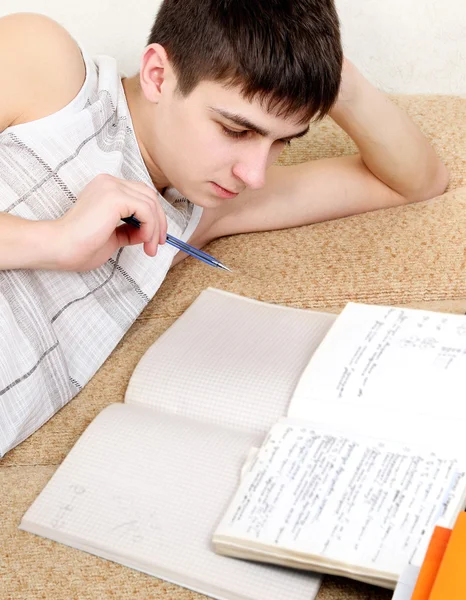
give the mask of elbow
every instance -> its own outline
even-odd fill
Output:
[[[428,177],[425,178],[423,186],[418,191],[413,201],[422,201],[431,199],[442,195],[447,189],[449,182],[449,173],[447,167],[439,160],[435,166],[430,172]]]
[[[435,176],[432,181],[428,196],[429,197],[425,199],[436,197],[442,195],[447,189],[449,182],[450,177],[449,172],[446,166],[439,160]]]

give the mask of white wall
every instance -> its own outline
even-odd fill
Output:
[[[346,53],[370,80],[386,91],[413,93],[449,93],[466,94],[466,0],[336,0],[342,25],[343,39]]]
[[[336,0],[341,20],[346,54],[352,59],[371,81],[386,91],[406,93],[447,93],[466,94],[466,0]],[[90,54],[106,53],[117,57],[124,72],[130,74],[137,70],[139,55],[144,45],[160,0],[77,0],[70,2],[63,0],[0,0],[0,16],[13,12],[33,11],[47,14],[63,24]]]

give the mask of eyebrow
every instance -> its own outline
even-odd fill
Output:
[[[238,114],[229,112],[219,108],[209,107],[209,111],[210,110],[219,114],[225,118],[244,128],[252,131],[264,137],[271,137],[271,132],[253,123],[246,118]],[[282,138],[284,140],[289,140],[302,137],[308,133],[309,129],[309,124],[305,129],[291,136]]]

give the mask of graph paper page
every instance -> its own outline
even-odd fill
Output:
[[[238,486],[240,469],[251,446],[259,444],[258,434],[235,431],[190,419],[157,412],[139,405],[114,404],[108,407],[93,421],[23,518],[21,528],[224,600],[282,600],[287,597],[296,600],[312,600],[317,593],[320,579],[315,575],[225,558],[214,553],[211,546],[211,537]]]
[[[166,412],[188,416],[204,421],[265,433],[279,418],[286,414],[289,401],[301,374],[313,353],[334,321],[335,315],[285,307],[260,302],[217,290],[207,289],[185,312],[149,349],[138,364],[130,381],[125,399],[127,403],[144,403]]]

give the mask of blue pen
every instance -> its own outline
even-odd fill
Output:
[[[218,260],[206,253],[188,244],[169,234],[166,234],[166,242],[180,250],[198,259],[211,266],[232,272],[231,270]],[[133,215],[129,216],[131,217],[123,218],[122,221],[135,227],[140,229],[141,222]]]

